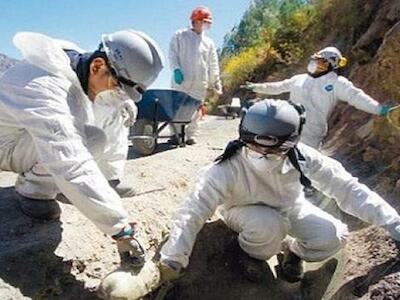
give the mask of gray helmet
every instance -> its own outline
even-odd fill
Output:
[[[111,68],[123,89],[134,101],[139,101],[146,88],[155,80],[162,69],[164,64],[164,60],[162,52],[154,41],[148,36],[142,32],[130,29],[120,31],[110,34],[106,34],[102,36],[102,46],[108,58]]]
[[[240,140],[244,142],[261,146],[275,148],[284,151],[294,147],[298,142],[305,119],[304,113],[305,111],[303,106],[287,101],[268,99],[257,103],[250,107],[245,114],[240,124],[239,128]]]

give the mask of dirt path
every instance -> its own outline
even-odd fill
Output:
[[[0,176],[0,299],[98,299],[95,292],[101,278],[117,267],[119,260],[114,242],[99,231],[71,205],[61,203],[62,211],[61,221],[45,223],[34,222],[20,213],[13,200],[14,174],[2,172]],[[397,265],[376,275],[381,268],[385,269],[387,261],[392,261],[398,252],[382,230],[368,229],[351,237],[347,253],[338,257],[341,272],[345,277],[334,277],[334,287],[330,281],[338,262],[334,259],[308,273],[302,284],[288,284],[273,278],[272,273],[266,272],[267,276],[262,284],[249,283],[237,269],[235,236],[221,221],[207,224],[199,235],[189,268],[184,276],[167,295],[166,299],[321,299],[329,288],[329,299],[353,299],[357,276],[361,280],[369,278],[359,292],[360,296],[369,297],[368,287],[380,284],[379,279],[387,275],[394,284],[399,276]],[[129,153],[125,180],[135,185],[140,192],[162,189],[122,201],[134,220],[138,222],[151,256],[169,229],[170,219],[176,208],[192,187],[200,168],[208,164],[221,152],[228,141],[236,136],[239,121],[207,117],[201,124],[201,135],[197,145],[171,149],[168,145],[160,145],[158,153],[147,157],[138,157],[133,153]]]

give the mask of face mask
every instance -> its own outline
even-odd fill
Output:
[[[107,106],[111,106],[116,107],[123,103],[122,102],[128,98],[122,90],[118,89],[111,89],[100,92],[96,96],[94,102],[95,105]]]
[[[282,157],[280,155],[274,154],[267,154],[263,156],[265,157],[265,158],[270,161],[278,161],[282,160]]]
[[[311,60],[308,65],[307,67],[307,71],[311,74],[313,74],[317,71],[318,67],[318,64],[316,60]]]
[[[208,30],[209,30],[210,26],[210,24],[206,23],[202,25],[202,31],[204,32]]]
[[[263,172],[268,172],[272,170],[276,167],[281,163],[282,159],[279,155],[274,154],[270,154],[264,155],[250,149],[245,149],[246,153],[246,156],[249,163],[252,167],[258,171]]]

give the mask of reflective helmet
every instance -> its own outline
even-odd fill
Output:
[[[100,50],[104,50],[108,58],[111,70],[120,84],[123,90],[128,94],[130,98],[136,101],[140,100],[142,95],[148,86],[153,83],[162,69],[164,64],[164,57],[158,45],[148,36],[142,32],[130,29],[120,31],[110,34],[103,34]]]
[[[213,21],[213,19],[211,11],[208,7],[201,6],[196,8],[192,11],[191,16],[191,18],[190,16],[191,21],[200,20],[198,21],[203,21],[208,23],[212,23]]]
[[[305,111],[303,106],[287,101],[268,99],[255,104],[248,109],[241,121],[239,129],[240,140],[246,143],[253,144],[258,146],[271,148],[282,152],[286,152],[295,146],[299,139],[305,119]]]
[[[311,59],[323,59],[328,62],[329,62],[330,66],[335,70],[343,67],[347,65],[347,60],[336,47],[331,47],[331,46],[323,49],[317,52],[311,56]]]

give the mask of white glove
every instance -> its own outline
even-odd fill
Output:
[[[389,233],[392,239],[396,241],[400,242],[400,222],[399,222],[388,225],[384,226],[383,226]]]
[[[122,115],[123,116],[125,120],[124,122],[124,126],[129,127],[133,126],[136,120],[137,112],[137,108],[133,100],[129,99],[127,100],[125,100],[120,107]]]

